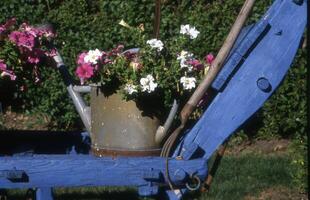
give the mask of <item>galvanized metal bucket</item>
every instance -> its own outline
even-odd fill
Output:
[[[155,141],[155,136],[157,129],[160,125],[160,121],[154,112],[150,111],[151,110],[146,111],[147,108],[141,108],[136,102],[123,100],[121,95],[117,93],[111,94],[106,94],[98,87],[92,87],[90,104],[91,108],[91,128],[92,150],[93,154],[97,156],[103,156],[107,155],[112,156],[136,156],[159,155],[160,151],[160,147]]]

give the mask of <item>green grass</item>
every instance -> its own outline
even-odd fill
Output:
[[[218,200],[219,199],[244,199],[244,197],[248,195],[255,196],[265,189],[272,187],[282,186],[290,188],[293,187],[292,183],[291,172],[292,168],[290,164],[290,159],[286,156],[268,156],[248,154],[237,157],[230,156],[224,157],[219,168],[211,188],[210,193],[201,195],[198,199]]]
[[[251,154],[244,154],[246,155],[234,156],[225,156],[222,161],[212,185],[210,192],[202,194],[196,193],[188,195],[185,199],[188,200],[202,200],[206,199],[211,200],[235,200],[244,199],[245,196],[258,196],[260,192],[266,189],[280,186],[291,189],[294,188],[290,174],[293,169],[291,165],[289,156],[285,155],[278,156],[272,155],[267,156]],[[60,200],[128,200],[151,199],[149,198],[139,198],[135,189],[127,188],[108,188],[97,187],[93,188],[75,188],[73,189],[59,188],[55,190],[55,199]],[[23,199],[24,191],[9,191],[9,199],[15,199],[13,200]]]

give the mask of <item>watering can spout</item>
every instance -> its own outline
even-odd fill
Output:
[[[175,117],[179,106],[176,100],[174,100],[172,107],[166,120],[163,126],[159,126],[156,132],[155,136],[155,140],[156,144],[160,145],[165,137],[166,137],[170,127],[171,127],[173,121]]]

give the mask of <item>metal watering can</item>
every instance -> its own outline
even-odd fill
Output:
[[[67,90],[84,125],[91,136],[92,144],[91,150],[93,154],[100,157],[106,155],[115,157],[119,155],[128,156],[152,156],[159,155],[161,151],[160,146],[175,116],[179,106],[175,100],[173,104],[167,119],[163,125],[160,125],[160,121],[156,115],[148,114],[137,107],[135,101],[127,101],[122,100],[121,96],[117,94],[109,95],[110,96],[105,95],[98,85],[80,86],[74,85],[73,81],[63,61],[59,52],[57,50],[57,54],[53,58],[59,70],[66,85]],[[90,102],[90,106],[87,106],[80,93],[90,93],[91,98]],[[138,47],[124,52],[139,52]]]

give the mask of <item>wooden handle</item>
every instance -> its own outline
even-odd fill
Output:
[[[213,81],[219,72],[223,65],[239,34],[254,5],[255,0],[246,0],[239,14],[228,35],[223,45],[219,51],[215,59],[211,65],[210,69],[191,97],[181,111],[181,115],[182,121],[187,121],[188,116],[190,115]]]
[[[154,27],[154,38],[157,38],[158,40],[159,36],[160,25],[161,9],[161,0],[155,0],[155,12]]]

